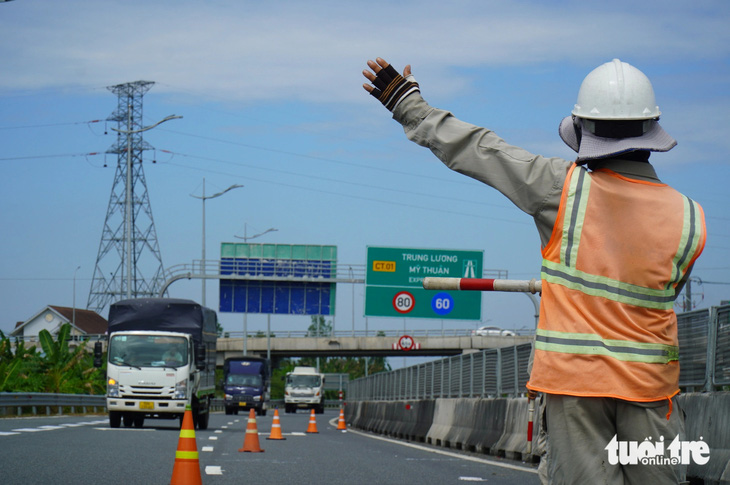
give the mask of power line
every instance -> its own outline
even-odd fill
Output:
[[[434,199],[441,199],[464,203],[468,203],[502,209],[510,208],[511,207],[503,204],[495,204],[480,202],[473,200],[454,197],[449,197],[435,194],[405,190],[401,188],[393,189],[378,185],[365,184],[361,182],[355,182],[351,180],[346,180],[289,171],[270,168],[262,168],[251,164],[195,155],[191,155],[167,150],[159,150],[162,152],[189,158],[217,162],[236,166],[253,168],[269,172],[278,173],[328,182],[353,185],[363,188],[393,192],[400,194],[422,196]],[[189,168],[184,165],[168,162],[164,162],[164,164]]]
[[[442,177],[430,176],[412,172],[394,170],[390,169],[377,168],[370,165],[351,162],[295,152],[260,146],[239,142],[221,139],[198,134],[160,128],[160,131],[165,131],[170,133],[182,135],[186,137],[199,138],[206,140],[269,152],[331,163],[356,167],[369,170],[373,170],[402,175],[412,178],[416,177],[421,178],[436,180],[442,183],[446,182],[474,186],[475,182],[472,180],[449,180]]]
[[[201,171],[208,173],[214,173],[231,177],[235,177],[264,183],[325,194],[354,199],[387,204],[391,205],[395,203],[391,200],[385,200],[362,196],[355,195],[351,193],[345,193],[319,189],[314,189],[310,187],[273,181],[235,174],[227,172],[191,166],[183,164],[167,162],[169,165]],[[481,214],[474,214],[441,208],[425,207],[410,203],[400,202],[396,204],[400,207],[407,207],[435,212],[438,212],[498,221],[516,224],[527,225],[531,225],[531,223],[503,218],[492,217]]]
[[[71,281],[75,278],[61,277],[0,277],[0,281]],[[91,281],[91,278],[83,278],[77,277],[76,280],[79,281]]]
[[[106,120],[89,120],[91,121],[75,122],[65,122],[45,124],[31,125],[10,126],[0,127],[0,130],[23,129],[32,128],[52,127],[59,126],[76,125],[83,124],[87,124],[98,123]]]
[[[8,157],[0,158],[0,161],[27,160],[32,159],[59,158],[80,157],[85,157],[99,155],[104,153],[101,152],[88,152],[90,153],[68,154],[39,155],[32,156],[12,157]]]

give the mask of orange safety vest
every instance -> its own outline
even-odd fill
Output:
[[[569,170],[562,194],[558,215],[550,240],[543,250],[541,311],[536,337],[533,369],[527,387],[532,390],[555,394],[591,397],[611,397],[634,401],[653,401],[673,397],[678,391],[679,371],[676,315],[673,310],[676,286],[703,250],[705,239],[704,215],[700,205],[664,184],[626,178],[606,168],[591,172],[574,164]]]

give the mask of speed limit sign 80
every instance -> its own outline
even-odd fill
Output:
[[[415,304],[415,300],[412,294],[405,291],[401,291],[396,294],[393,299],[393,306],[397,312],[402,313],[408,313],[414,308]]]

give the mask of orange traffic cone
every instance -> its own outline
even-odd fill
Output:
[[[255,410],[251,408],[249,415],[245,438],[244,441],[243,447],[237,451],[241,452],[265,452],[260,447],[255,414]]]
[[[195,429],[192,414],[191,407],[188,405],[184,414],[182,423],[171,481],[171,485],[202,485],[199,461],[195,436]]]
[[[344,411],[341,407],[338,422],[337,430],[347,430],[347,427],[345,421],[344,415]]]
[[[272,425],[271,432],[267,439],[272,440],[285,440],[282,434],[279,415],[278,413],[278,409],[275,409],[274,414]]]
[[[318,433],[315,416],[315,411],[313,408],[311,411],[309,423],[307,428],[306,433]]]

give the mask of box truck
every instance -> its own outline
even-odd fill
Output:
[[[200,429],[207,429],[211,402],[215,391],[215,371],[217,328],[217,316],[215,312],[190,300],[162,298],[140,298],[118,301],[110,306],[108,323],[107,388],[107,407],[111,428],[118,428],[123,423],[125,427],[143,427],[145,418],[182,419],[187,406],[191,406],[194,424]],[[96,366],[101,364],[101,345],[95,347]]]
[[[317,372],[314,367],[309,367],[297,366],[293,371],[286,374],[285,381],[285,411],[288,413],[295,413],[297,409],[314,409],[316,414],[320,414],[324,412],[325,398],[324,393],[325,375]]]
[[[243,356],[225,359],[223,368],[224,374],[223,382],[224,398],[224,403],[226,414],[238,414],[238,410],[247,411],[254,409],[258,415],[266,415],[270,394],[269,361],[264,358]]]

